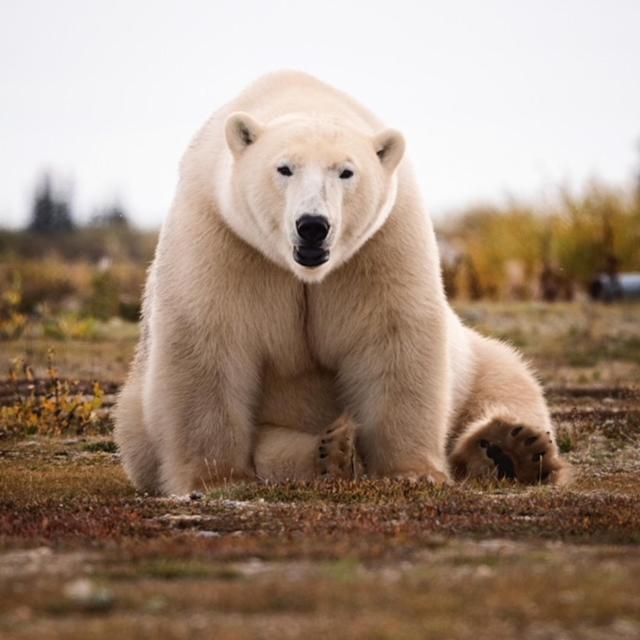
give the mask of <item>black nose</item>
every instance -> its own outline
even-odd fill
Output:
[[[329,221],[324,216],[304,214],[296,221],[296,229],[298,234],[305,244],[312,245],[320,245],[327,236],[330,228]]]

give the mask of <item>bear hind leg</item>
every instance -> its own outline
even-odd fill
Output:
[[[503,343],[469,332],[476,365],[476,374],[470,397],[455,426],[449,442],[449,460],[453,474],[458,479],[469,477],[491,476],[501,479],[513,479],[526,484],[546,483],[563,484],[569,480],[569,466],[560,456],[550,415],[540,385],[515,350]]]

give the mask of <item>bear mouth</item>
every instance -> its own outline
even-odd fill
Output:
[[[320,247],[295,246],[293,252],[294,260],[299,264],[306,267],[313,268],[317,267],[327,262],[329,259],[330,252],[327,250]]]

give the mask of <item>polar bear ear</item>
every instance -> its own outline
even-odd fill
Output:
[[[374,149],[383,166],[386,170],[390,172],[394,171],[399,164],[403,157],[405,149],[405,143],[404,138],[400,132],[392,129],[387,129],[377,134],[373,139]]]
[[[262,131],[262,126],[253,118],[249,114],[242,112],[235,112],[228,116],[225,125],[225,130],[226,140],[229,147],[234,156],[238,156],[250,145],[254,143]]]

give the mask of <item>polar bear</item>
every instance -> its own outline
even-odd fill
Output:
[[[145,290],[142,334],[130,373],[116,405],[115,433],[126,471],[138,490],[182,494],[226,479],[309,480],[318,477],[388,476],[439,482],[491,474],[527,483],[560,481],[566,476],[541,388],[517,352],[464,326],[449,306],[444,293],[434,232],[408,161],[402,136],[344,93],[300,72],[279,72],[262,77],[215,113],[197,134],[182,159],[179,183],[173,205],[163,226]]]

